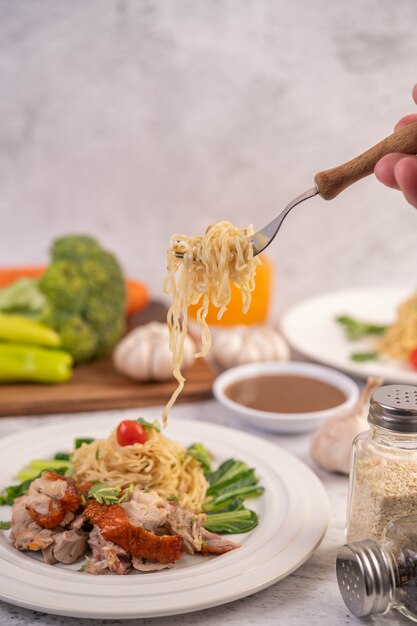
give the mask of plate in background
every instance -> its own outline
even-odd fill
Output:
[[[378,361],[371,361],[360,363],[351,360],[350,355],[354,352],[366,352],[375,350],[375,340],[369,337],[354,342],[347,338],[342,327],[334,319],[339,315],[346,314],[366,321],[390,325],[396,318],[396,307],[414,292],[415,288],[409,287],[375,288],[362,288],[333,292],[306,300],[290,308],[281,318],[280,327],[286,339],[294,349],[310,359],[344,371],[356,377],[381,376],[385,382],[417,384],[417,371],[412,369],[409,365],[385,358]]]
[[[323,485],[314,473],[298,459],[274,444],[240,431],[208,423],[175,419],[170,422],[167,435],[185,445],[201,440],[213,454],[216,464],[232,456],[244,460],[257,471],[265,492],[260,498],[248,502],[250,507],[258,512],[261,522],[252,532],[234,537],[242,543],[239,549],[217,557],[184,556],[176,568],[147,574],[93,576],[77,572],[81,564],[51,566],[26,553],[15,550],[8,541],[6,532],[0,532],[0,598],[6,602],[48,613],[100,619],[111,618],[121,619],[153,617],[184,613],[220,605],[254,593],[282,579],[304,563],[320,544],[328,524],[328,499]],[[49,458],[58,450],[71,449],[74,438],[87,436],[106,437],[118,423],[113,417],[95,414],[86,418],[26,430],[0,440],[0,489],[13,481],[18,470],[32,458]],[[7,517],[7,507],[2,507],[2,520]]]

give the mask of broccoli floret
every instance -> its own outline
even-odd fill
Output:
[[[51,248],[51,254],[52,260],[64,259],[73,260],[79,262],[83,257],[102,251],[101,247],[96,240],[88,236],[82,235],[73,235],[59,238],[54,241]]]
[[[80,271],[78,264],[74,261],[61,259],[51,262],[39,282],[39,287],[48,299],[52,306],[59,310],[77,313],[83,309],[88,298],[88,287],[86,279]]]
[[[75,362],[79,363],[91,360],[97,355],[98,342],[98,338],[91,325],[84,321],[77,315],[70,315],[66,317],[62,316],[59,320],[56,320],[56,328],[61,338],[62,344],[62,348],[68,352],[73,356]]]
[[[58,331],[62,338],[63,348],[69,351],[78,363],[106,354],[113,348],[123,332],[125,321],[126,293],[122,271],[115,257],[110,253],[102,249],[94,239],[84,236],[68,236],[56,240],[52,247],[52,261],[39,283],[40,288],[51,304],[52,310],[49,319],[50,325]]]

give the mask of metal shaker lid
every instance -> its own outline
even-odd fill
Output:
[[[351,543],[340,548],[337,555],[336,570],[340,593],[347,607],[354,615],[361,617],[372,614],[383,613],[387,610],[391,601],[395,587],[392,569],[389,564],[387,556],[378,543],[369,539]]]
[[[389,385],[381,387],[374,391],[371,397],[368,421],[372,424],[394,432],[407,433],[417,433],[417,387],[408,385],[399,385]]]

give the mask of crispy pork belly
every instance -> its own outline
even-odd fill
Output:
[[[51,530],[46,529],[39,525],[34,521],[27,508],[28,500],[28,496],[26,495],[19,498],[15,499],[12,509],[10,540],[13,546],[19,550],[24,550],[26,549],[35,551],[44,549],[53,543],[53,534]]]
[[[201,553],[215,554],[220,555],[240,547],[241,545],[217,534],[209,531],[203,528],[202,535],[203,543],[201,549]]]
[[[32,482],[29,488],[27,496],[26,505],[30,515],[35,522],[44,528],[51,529],[59,525],[65,526],[71,522],[74,518],[73,511],[77,510],[81,504],[81,497],[78,492],[75,483],[72,479],[50,472],[44,472],[42,476]]]
[[[92,574],[100,574],[110,572],[117,574],[127,574],[131,566],[130,558],[124,549],[112,542],[105,539],[102,534],[101,530],[98,526],[94,526],[89,536],[88,543],[92,551],[92,558],[87,558],[87,566],[85,571]]]
[[[114,505],[101,504],[94,500],[90,500],[87,504],[84,512],[88,520],[99,527],[104,538],[122,547],[132,557],[154,560],[160,563],[173,563],[181,557],[182,540],[180,536],[157,535],[131,522],[124,508],[118,504]]]

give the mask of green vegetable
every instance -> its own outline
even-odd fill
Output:
[[[97,482],[90,489],[88,493],[88,497],[96,499],[100,504],[119,504],[127,498],[128,493],[127,489],[121,496],[120,494],[122,490],[120,486],[113,487],[105,483]]]
[[[54,455],[54,459],[57,460],[71,461],[71,457],[70,453],[64,452],[58,452]]]
[[[76,438],[74,443],[74,447],[75,449],[79,449],[84,443],[87,444],[89,444],[96,440],[94,438],[86,437],[84,438]]]
[[[11,525],[11,522],[9,521],[0,521],[0,530],[6,530],[10,529]]]
[[[221,481],[226,480],[238,474],[247,469],[246,463],[232,459],[228,459],[220,465],[216,471],[209,473],[206,477],[212,487]]]
[[[68,236],[55,241],[51,249],[52,261],[39,282],[40,289],[47,297],[52,306],[51,324],[60,333],[64,347],[73,354],[76,362],[86,361],[105,354],[113,348],[124,330],[126,301],[126,289],[121,269],[115,257],[100,246],[96,240],[85,236]],[[70,317],[77,317],[78,331],[74,332],[73,322]],[[83,331],[81,339],[77,334],[82,327]],[[62,312],[70,316],[62,317]]]
[[[9,285],[0,290],[0,310],[9,313],[22,314],[26,317],[41,317],[46,313],[48,306],[48,301],[45,295],[39,290],[37,281],[29,278],[22,278]]]
[[[242,471],[239,473],[231,476],[227,476],[209,487],[206,495],[215,497],[219,495],[234,491],[238,488],[252,486],[256,485],[258,481],[255,475],[255,471],[253,468]]]
[[[31,460],[28,467],[24,468],[18,473],[17,477],[19,481],[32,480],[44,471],[52,471],[63,474],[70,468],[72,464],[69,460],[56,459],[42,460]]]
[[[197,460],[200,464],[205,474],[211,471],[212,456],[210,452],[205,448],[203,444],[199,443],[194,443],[187,448],[187,453]]]
[[[51,350],[46,348],[25,344],[17,344],[0,343],[0,382],[20,382],[61,383],[66,381],[71,377],[72,371],[72,357],[66,352],[59,350]]]
[[[212,515],[213,513],[226,512],[238,510],[243,508],[243,498],[236,498],[232,497],[220,502],[212,501],[204,505],[203,506],[203,512],[207,513],[207,515]]]
[[[360,362],[364,362],[372,360],[378,360],[379,356],[380,355],[376,352],[365,352],[361,353],[360,352],[356,353],[352,353],[350,357],[352,361]]]
[[[242,498],[244,499],[258,497],[264,493],[264,488],[250,485],[248,486],[238,487],[234,489],[232,488],[228,491],[224,493],[219,495],[211,501],[212,504],[217,505],[228,502],[234,498]]]
[[[388,325],[381,325],[364,321],[361,321],[347,315],[341,315],[336,318],[336,321],[342,325],[349,339],[354,340],[361,338],[367,335],[382,335],[386,330]]]
[[[160,426],[159,421],[155,419],[152,423],[148,421],[143,418],[139,418],[135,421],[145,428],[152,428],[160,432]]]
[[[19,497],[25,494],[29,488],[32,480],[25,480],[19,484],[7,486],[0,494],[0,505],[12,505],[15,498]]]
[[[204,525],[206,529],[212,532],[222,534],[236,534],[250,531],[258,525],[259,521],[257,514],[253,511],[246,509],[242,509],[234,511],[214,514],[208,516]]]
[[[126,294],[125,284],[120,266],[115,257],[100,246],[96,240],[86,236],[68,236],[55,240],[51,250],[51,262],[40,279],[25,279],[15,291],[8,288],[2,292],[5,310],[18,311],[26,316],[33,317],[49,326],[60,335],[63,349],[72,355],[75,363],[88,361],[108,353],[115,345],[123,333],[125,324]]]
[[[60,346],[61,342],[60,336],[53,330],[45,325],[21,315],[16,315],[0,313],[0,341],[12,342],[37,345],[39,346],[56,347]]]

